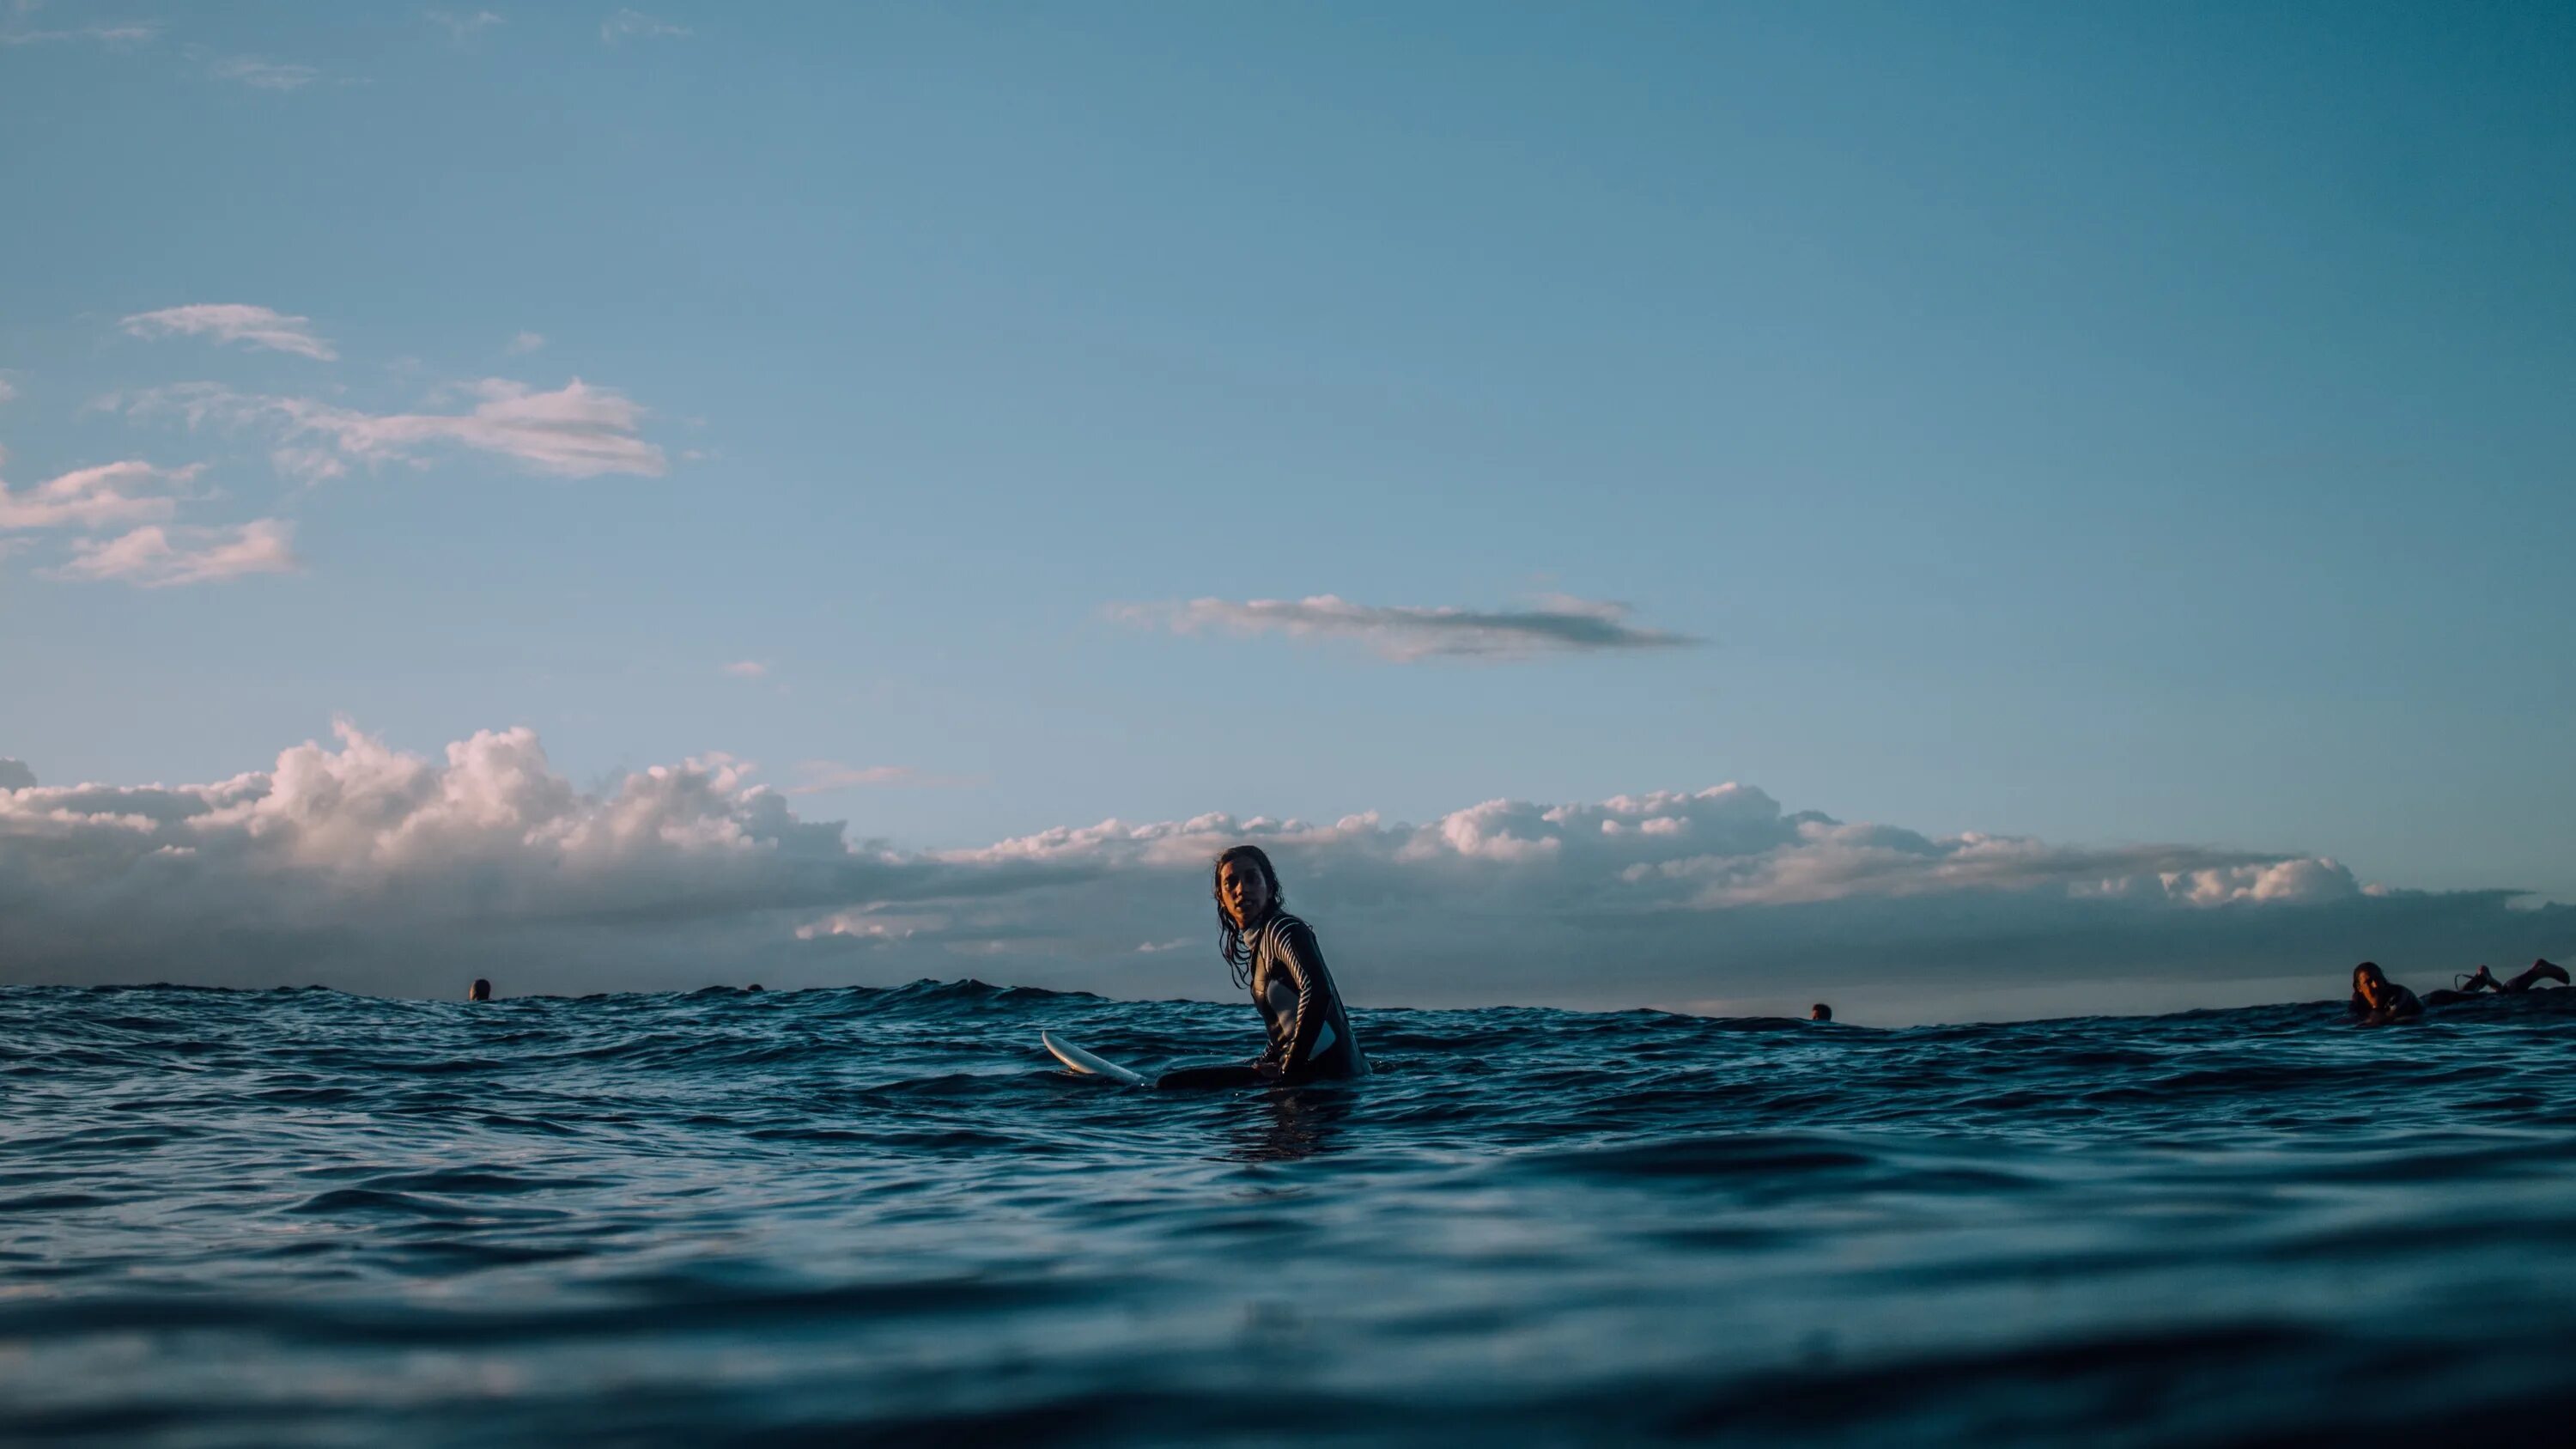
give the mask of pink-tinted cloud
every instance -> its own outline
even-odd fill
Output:
[[[131,315],[122,320],[127,333],[144,338],[180,335],[207,335],[219,342],[238,342],[324,361],[336,360],[337,354],[331,344],[314,333],[309,318],[282,314],[269,308],[244,304],[196,304]]]
[[[0,531],[69,527],[87,529],[170,517],[186,486],[199,474],[200,465],[167,470],[142,461],[126,460],[63,474],[19,494],[0,481]]]
[[[210,383],[184,384],[137,394],[129,404],[135,414],[176,413],[191,423],[272,429],[303,452],[293,454],[302,477],[317,476],[323,457],[370,465],[421,462],[434,447],[455,446],[508,458],[539,474],[583,478],[615,473],[660,477],[668,468],[663,448],[638,436],[646,410],[613,389],[592,386],[575,377],[561,388],[545,393],[506,379],[483,379],[468,388],[480,401],[466,413],[370,413],[307,397],[247,395]]]
[[[71,558],[52,572],[54,577],[78,580],[116,580],[147,588],[220,581],[249,575],[296,572],[301,565],[292,548],[293,523],[282,520],[262,519],[231,527],[141,527],[112,540],[84,540],[74,544]]]

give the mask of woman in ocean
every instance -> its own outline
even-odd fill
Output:
[[[1241,844],[1223,851],[1215,862],[1213,881],[1222,953],[1238,986],[1248,988],[1267,1025],[1268,1046],[1251,1064],[1182,1069],[1162,1076],[1158,1086],[1201,1087],[1283,1084],[1367,1075],[1368,1067],[1310,925],[1286,910],[1273,863],[1260,848]]]
[[[2353,969],[2353,992],[2347,1011],[2360,1025],[2373,1026],[2420,1017],[2428,1006],[2443,1006],[2472,998],[2484,990],[2508,994],[2526,992],[2545,979],[2567,985],[2570,976],[2563,968],[2540,958],[2529,969],[2508,981],[2499,981],[2483,964],[2456,989],[2438,989],[2419,999],[2410,989],[2389,981],[2377,963],[2364,961]]]

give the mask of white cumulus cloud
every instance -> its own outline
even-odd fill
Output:
[[[132,315],[123,319],[123,328],[133,336],[149,338],[176,335],[207,335],[219,342],[238,342],[324,361],[336,360],[337,354],[331,344],[314,333],[309,318],[284,314],[263,306],[227,303],[186,305]]]
[[[1674,648],[1701,642],[1686,635],[1638,627],[1627,622],[1627,604],[1550,595],[1523,609],[1481,610],[1444,606],[1377,606],[1358,604],[1327,594],[1295,600],[1202,598],[1178,603],[1112,605],[1112,617],[1185,634],[1216,630],[1241,635],[1275,632],[1294,637],[1343,638],[1363,643],[1393,662],[1414,662],[1437,657],[1516,659],[1544,654]]]

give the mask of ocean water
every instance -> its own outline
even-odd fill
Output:
[[[1045,1443],[2085,1442],[2567,1442],[2576,1406],[2576,989],[2453,1008],[2414,1028],[2351,1030],[2334,1002],[2175,1016],[1901,1030],[1516,1009],[1356,1013],[1379,1075],[1362,1085],[1279,1092],[1158,1094],[1069,1077],[1040,1051],[1042,1027],[1139,1066],[1250,1054],[1252,1009],[924,983],[904,988],[417,1003],[308,991],[0,989],[0,1441],[147,1445]]]

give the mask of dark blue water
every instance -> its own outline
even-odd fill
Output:
[[[0,989],[0,1440],[164,1445],[959,1442],[1631,1442],[1724,1436],[1742,1441],[1903,1442],[2562,1441],[2576,1400],[2576,990],[2455,1008],[2416,1028],[2351,1030],[2334,1005],[1906,1031],[1538,1010],[1359,1013],[1380,1076],[1356,1088],[1181,1096],[1070,1078],[1039,1051],[1042,1026],[1140,1066],[1250,1053],[1250,1007],[1124,1002],[968,985],[428,1004],[312,992]]]

